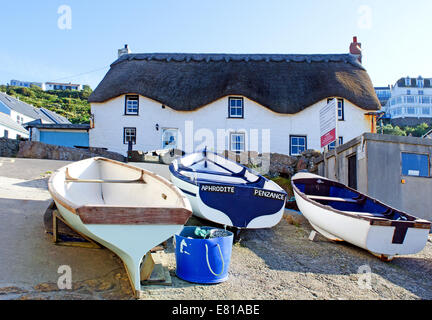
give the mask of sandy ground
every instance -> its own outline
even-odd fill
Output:
[[[346,243],[334,243],[320,237],[313,242],[308,239],[311,229],[310,225],[306,222],[292,224],[284,219],[272,229],[245,231],[233,248],[228,280],[220,284],[210,285],[193,284],[182,280],[175,276],[176,261],[171,238],[166,250],[154,254],[156,262],[160,262],[169,269],[172,279],[172,286],[144,286],[141,299],[208,299],[212,300],[245,299],[432,299],[432,239],[429,240],[424,250],[415,255],[397,257],[391,262],[383,262],[366,251]],[[51,199],[47,189],[47,179],[51,172],[67,163],[62,161],[0,158],[0,269],[0,299],[133,299],[127,276],[120,260],[108,249],[92,249],[58,246],[51,243],[51,236],[44,232],[43,215]],[[60,289],[57,283],[62,274],[60,266],[70,266],[72,273],[72,289]],[[166,166],[139,164],[166,176]],[[188,225],[198,225],[203,223],[192,217]]]

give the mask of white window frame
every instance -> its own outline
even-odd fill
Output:
[[[127,145],[131,137],[134,137],[134,139],[132,139],[132,144],[134,145],[136,144],[137,134],[136,127],[124,127],[123,130],[123,143]]]
[[[307,136],[305,135],[290,135],[289,137],[290,141],[289,148],[290,149],[289,152],[290,155],[300,155],[303,151],[307,150]],[[305,149],[298,153],[293,153],[292,150],[294,146],[299,147],[303,147]],[[293,138],[297,138],[304,139],[304,144],[298,144],[300,143],[294,144],[293,143]]]
[[[139,96],[137,95],[126,95],[125,100],[125,115],[139,115]]]
[[[245,150],[245,133],[243,132],[234,132],[230,133],[230,151],[237,152],[244,152]],[[233,140],[237,138],[235,137],[242,137],[241,141],[239,141]],[[240,145],[240,148],[237,148],[237,145]],[[234,148],[232,147],[235,146]],[[241,147],[242,145],[242,149]]]
[[[228,102],[228,118],[244,118],[244,101],[243,97],[229,97]],[[238,105],[233,106],[231,105],[231,101],[241,101],[241,106],[236,106]],[[236,109],[235,110],[241,109],[241,113],[240,115],[236,114],[232,114],[232,110]]]

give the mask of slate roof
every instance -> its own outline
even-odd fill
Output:
[[[199,54],[177,53],[144,53],[142,54],[125,54],[111,64],[110,70],[89,97],[89,102],[103,102],[123,94],[134,93],[150,98],[178,111],[192,111],[227,95],[242,95],[278,113],[294,114],[325,98],[336,96],[345,98],[365,110],[380,110],[380,105],[369,76],[363,67],[352,54],[322,54],[310,55],[288,54]]]
[[[46,123],[70,123],[66,118],[55,113],[45,108],[37,108],[6,94],[7,93],[0,92],[0,101],[8,107],[13,110],[17,112],[32,118],[35,119],[40,119]]]

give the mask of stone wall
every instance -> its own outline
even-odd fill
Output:
[[[35,141],[21,141],[19,144],[19,150],[15,157],[21,158],[25,158],[48,159],[57,160],[76,161],[88,158],[99,156],[123,162],[125,161],[125,157],[118,153],[108,151],[102,148],[95,148],[91,147],[87,148],[76,148],[47,144]]]
[[[17,153],[18,153],[20,140],[11,139],[5,138],[0,138],[0,156],[3,157],[16,157]]]
[[[317,168],[314,159],[322,154],[320,152],[313,150],[306,150],[301,155],[293,156],[277,153],[267,153],[259,154],[256,152],[248,152],[236,153],[229,151],[224,151],[221,155],[227,158],[252,168],[261,174],[278,175],[289,177],[302,170],[306,170],[310,172],[317,172]]]

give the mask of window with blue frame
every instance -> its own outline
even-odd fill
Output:
[[[328,150],[332,150],[335,149],[336,145],[335,141],[334,141],[328,145]],[[343,137],[340,136],[338,139],[338,145],[342,145],[343,143]]]
[[[228,117],[231,118],[243,118],[244,116],[244,109],[243,98],[241,97],[230,97],[229,100],[228,113]]]
[[[340,98],[337,99],[338,105],[338,120],[343,121],[344,119],[344,100]],[[335,98],[328,98],[327,100],[327,104],[328,103]]]
[[[307,140],[306,136],[304,136],[290,135],[290,155],[298,155],[300,154],[307,149]]]
[[[230,150],[236,152],[241,152],[245,151],[245,134],[243,133],[231,133],[230,136]]]
[[[401,152],[401,157],[402,175],[408,176],[412,176],[429,177],[429,156],[426,154],[421,154]]]
[[[125,115],[138,115],[139,111],[139,99],[138,95],[126,95],[125,100]]]

